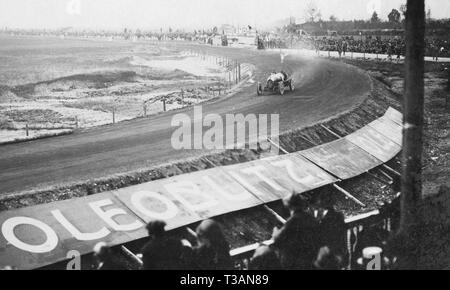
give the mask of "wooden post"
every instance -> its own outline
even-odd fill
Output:
[[[238,67],[238,71],[239,69],[238,73],[239,71],[239,81],[241,81],[241,65],[239,62]]]
[[[269,136],[267,139],[267,140],[279,150],[282,152],[284,153],[282,154],[289,154],[289,152],[283,148],[278,144],[273,141]]]
[[[240,83],[239,82],[238,75],[238,64],[236,60],[235,62],[235,74],[236,84]]]
[[[232,65],[233,66],[232,70],[233,68],[233,83],[236,84],[236,78],[237,80],[236,75],[237,75],[236,72],[236,66],[234,61]]]
[[[163,111],[166,112],[166,101],[164,98],[162,102],[163,102]]]
[[[398,233],[401,239],[404,243],[400,244],[404,250],[399,258],[400,266],[403,269],[417,269],[419,256],[420,236],[421,232],[419,227],[421,220],[420,208],[422,185],[421,179],[422,173],[422,159],[423,139],[422,135],[423,127],[424,95],[424,59],[425,37],[425,0],[407,0],[406,25],[406,52],[405,73],[404,118],[404,126],[402,160],[402,174],[401,183],[402,187],[400,228]]]
[[[320,126],[325,129],[325,130],[339,139],[342,138],[341,136],[336,133],[332,131],[327,127],[325,125],[321,124]]]
[[[148,116],[147,115],[147,107],[145,101],[143,104],[144,117]]]
[[[335,184],[333,184],[333,187],[339,191],[352,200],[358,204],[363,207],[366,207],[366,205],[352,195],[347,191],[341,187]]]
[[[123,254],[127,257],[139,268],[141,268],[143,265],[143,261],[127,248],[126,247],[122,245],[120,248]]]
[[[115,108],[113,108],[112,112],[113,124],[115,124]]]
[[[26,136],[29,137],[29,126],[27,122],[26,125]]]
[[[449,92],[450,92],[450,66],[446,66],[445,70],[447,74],[447,92]],[[447,110],[449,110],[450,108],[450,94],[448,93],[447,93],[445,97],[445,105]]]

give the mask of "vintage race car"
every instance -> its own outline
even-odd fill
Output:
[[[291,92],[295,90],[293,81],[291,77],[287,77],[286,73],[281,72],[283,73],[272,73],[267,80],[266,85],[263,87],[262,83],[260,82],[257,83],[257,95],[259,96],[263,95],[264,92],[279,93],[280,95],[284,95],[285,91],[289,89]]]

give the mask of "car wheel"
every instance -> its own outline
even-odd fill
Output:
[[[285,88],[284,84],[280,83],[279,85],[279,89],[280,95],[284,95],[285,89]]]
[[[257,86],[257,95],[260,96],[262,95],[262,87],[261,83],[258,83]]]

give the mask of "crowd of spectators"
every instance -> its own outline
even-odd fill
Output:
[[[266,40],[259,46],[266,48],[300,48],[313,49],[317,51],[336,51],[342,56],[346,56],[346,54],[352,52],[357,53],[380,54],[388,55],[389,59],[395,58],[399,59],[401,56],[405,56],[406,50],[406,45],[404,37],[397,36],[389,37],[373,36],[369,35],[367,36],[340,36],[302,37],[292,38],[286,37],[283,39],[278,38],[270,40]],[[450,42],[446,40],[438,38],[426,39],[426,48],[425,52],[426,56],[433,57],[433,60],[437,60],[441,57],[450,57]]]
[[[408,238],[390,234],[399,226],[400,207],[399,194],[395,200],[380,207],[379,212],[384,224],[389,218],[390,230],[377,223],[360,224],[356,226],[362,229],[356,237],[348,227],[343,214],[335,209],[334,195],[329,192],[324,192],[313,197],[294,193],[282,202],[289,212],[289,217],[282,227],[273,229],[271,243],[262,243],[256,248],[245,269],[252,270],[342,270],[350,268],[355,269],[395,269],[399,267],[397,257],[402,254],[402,248]],[[165,229],[166,225],[164,221],[156,220],[149,222],[146,227],[149,236],[136,259],[140,259],[140,268],[144,270],[236,270],[240,261],[233,260],[230,254],[231,249],[221,225],[212,219],[206,219],[199,224],[189,240],[176,237]],[[115,249],[103,241],[93,247],[93,263],[90,269],[99,270],[125,270],[130,269]],[[399,182],[394,182],[393,191],[399,192]],[[13,270],[13,267],[5,267],[0,270]],[[349,247],[355,248],[349,252]],[[357,253],[354,258],[352,253]]]
[[[300,194],[294,194],[284,200],[284,204],[289,211],[290,217],[283,226],[274,228],[272,236],[273,243],[269,246],[262,243],[255,251],[248,264],[248,270],[339,270],[344,269],[348,266],[347,229],[343,214],[335,210],[333,194],[322,194],[312,200]],[[235,262],[230,255],[230,247],[220,224],[213,220],[209,219],[200,223],[196,229],[194,242],[186,239],[175,238],[165,230],[166,223],[162,221],[152,221],[147,226],[149,237],[147,242],[141,250],[142,269],[147,270],[231,270],[235,269]],[[369,234],[362,235],[362,239],[367,241],[359,244],[362,260],[366,251],[372,253],[374,249],[381,249],[388,238],[388,233],[378,228],[368,230]],[[114,261],[113,255],[106,244],[101,243],[93,250],[97,263],[94,268],[101,270],[119,270],[124,268]],[[388,265],[390,260],[385,258],[384,265]],[[359,266],[364,267],[364,262]]]
[[[386,54],[389,56],[395,56],[399,59],[405,52],[405,43],[403,39],[385,39],[383,40],[379,37],[371,38],[373,37],[368,37],[365,39],[358,39],[352,36],[348,37],[344,37],[340,39],[336,39],[324,37],[324,38],[314,40],[314,46],[316,50],[327,51],[336,51],[344,56],[348,52],[363,53],[382,54]]]
[[[149,236],[148,240],[141,250],[142,264],[142,270],[232,270],[234,267],[230,254],[230,246],[227,241],[223,232],[220,224],[215,221],[208,219],[200,223],[196,230],[195,234],[196,238],[194,244],[186,239],[176,239],[165,230],[166,222],[157,220],[151,222],[147,225],[147,229]],[[93,269],[104,270],[118,270],[122,269],[114,255],[106,244],[100,243],[94,249],[94,255],[97,259]]]
[[[400,37],[392,38],[385,38],[368,36],[365,39],[352,36],[348,37],[343,37],[340,39],[336,39],[324,37],[320,39],[315,39],[313,42],[316,50],[327,51],[336,51],[341,54],[345,55],[348,52],[380,54],[385,54],[389,57],[395,56],[397,58],[405,55],[406,47],[405,39]],[[450,56],[450,42],[440,39],[426,40],[426,50],[425,55],[433,57],[434,61],[441,57],[446,57]]]

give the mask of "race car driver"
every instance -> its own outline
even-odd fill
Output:
[[[286,73],[282,71],[283,72],[275,73],[277,72],[272,72],[270,76],[268,77],[267,82],[272,81],[273,83],[281,81],[285,81],[287,77]]]

